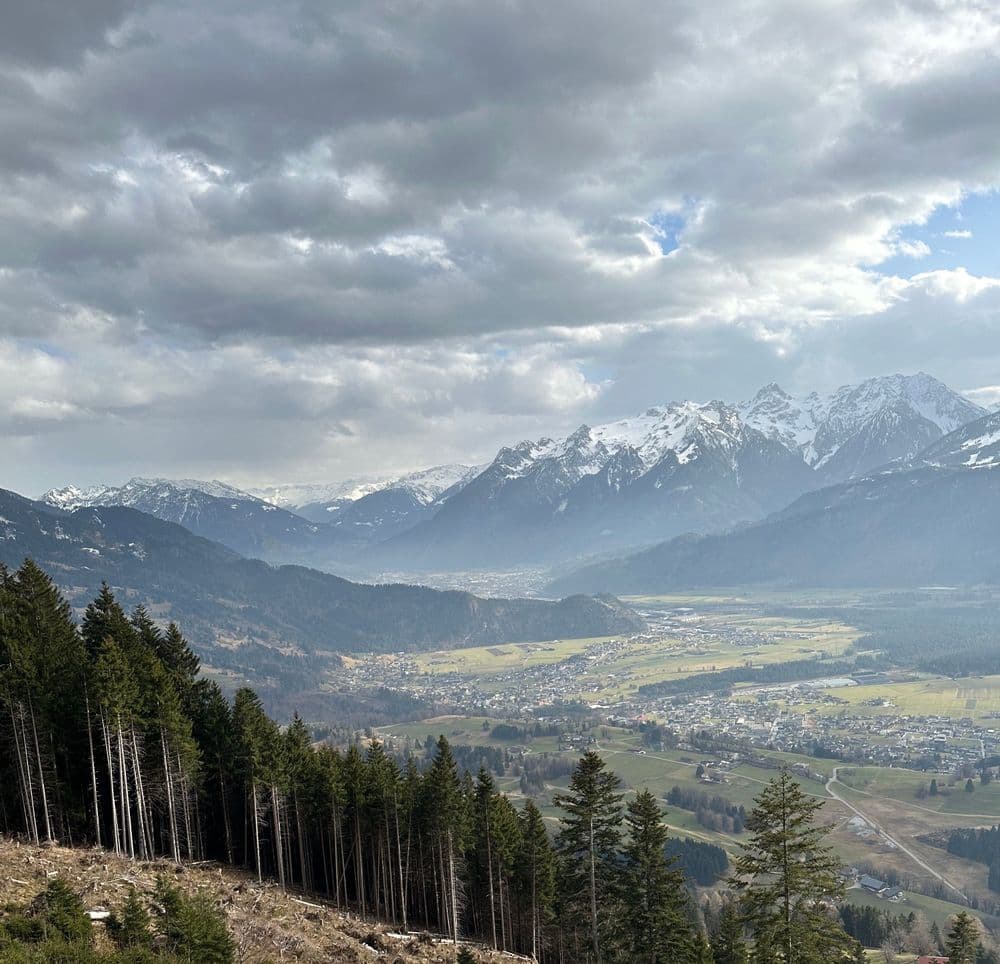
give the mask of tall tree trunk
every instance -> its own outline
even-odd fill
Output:
[[[120,781],[120,793],[122,804],[122,820],[127,851],[133,859],[136,855],[132,819],[131,798],[128,783],[128,775],[125,757],[124,738],[120,715],[117,722],[118,757]]]
[[[299,796],[297,788],[293,795],[293,802],[295,807],[297,840],[298,844],[301,879],[301,884],[304,889],[309,889],[310,885],[309,875],[307,871],[307,863]]]
[[[599,942],[596,884],[596,864],[595,841],[593,818],[591,815],[589,822],[590,881],[591,938],[595,959],[599,964],[601,956]]]
[[[182,763],[179,751],[175,751],[178,775],[180,780],[182,797],[186,853],[189,859],[192,857],[193,852],[190,805],[190,789]]]
[[[451,894],[451,909],[453,924],[453,931],[454,943],[457,947],[458,939],[458,904],[457,879],[454,856],[453,834],[450,828],[447,833],[449,879]]]
[[[115,787],[115,771],[109,730],[102,710],[101,715],[101,722],[104,741],[108,772],[111,803],[113,836],[115,852],[120,855],[123,850],[120,831],[118,805]]]
[[[531,907],[532,945],[532,959],[538,961],[538,919],[537,888],[536,853],[533,844],[532,853]]]
[[[219,772],[220,798],[223,817],[225,843],[227,859],[230,865],[235,864],[230,814],[226,797],[224,776],[220,765]]]
[[[283,892],[286,890],[286,885],[283,842],[278,794],[276,784],[271,784],[271,797],[276,855],[280,886]]]
[[[489,799],[487,799],[485,809],[485,824],[488,866],[487,867],[487,875],[489,886],[490,914],[492,934],[493,949],[497,951],[498,947],[496,921],[496,909],[492,870],[493,872],[492,857],[491,836],[489,818]]]
[[[46,835],[46,840],[51,842],[53,840],[44,768],[39,744],[33,703],[29,696],[29,707],[34,745],[38,769],[39,781]]]
[[[397,859],[402,927],[404,933],[407,929],[407,897],[403,867],[403,855],[401,849],[399,824],[398,793],[394,787],[394,807]],[[408,862],[409,838],[407,844],[407,860]]]
[[[23,725],[19,727],[18,718],[22,712],[22,705],[18,703],[18,711],[16,715],[13,703],[9,703],[10,712],[15,742],[21,786],[21,791],[20,795],[25,822],[25,829],[35,843],[39,843],[33,785],[27,748],[24,741]]]
[[[259,883],[262,882],[261,855],[260,850],[259,823],[259,813],[258,794],[256,781],[252,780],[252,814],[254,835],[255,857],[255,861]]]
[[[145,797],[139,761],[138,747],[134,727],[130,728],[132,767],[136,799],[136,818],[139,837],[139,854],[144,860],[147,855],[146,822],[146,815]]]
[[[85,702],[90,761],[96,837],[97,847],[102,847],[101,825],[96,765],[89,698],[89,694],[85,686]]]
[[[172,857],[176,863],[180,864],[181,860],[180,856],[175,802],[174,798],[173,777],[170,766],[165,732],[161,727],[161,745],[168,813],[168,831],[170,836]]]
[[[333,829],[333,837],[332,842],[334,879],[335,901],[337,907],[339,910],[341,906],[340,895],[341,873],[341,846],[340,821],[335,803],[332,807]]]
[[[355,808],[355,823],[354,844],[356,864],[357,882],[357,892],[359,896],[362,917],[366,916],[366,908],[364,878],[364,861],[362,856],[360,822],[360,817],[357,806]]]

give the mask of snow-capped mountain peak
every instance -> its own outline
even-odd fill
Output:
[[[51,489],[42,495],[39,501],[70,512],[78,508],[105,505],[118,505],[130,507],[153,498],[165,500],[183,498],[185,493],[199,493],[213,497],[241,501],[261,501],[250,494],[218,480],[205,481],[199,480],[134,477],[121,486],[99,485],[80,487],[71,484],[64,487]]]
[[[921,459],[925,464],[944,467],[980,469],[1000,466],[1000,412],[993,412],[956,430],[922,453]]]

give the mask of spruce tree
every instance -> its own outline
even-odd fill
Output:
[[[774,959],[785,964],[807,964],[839,958],[850,951],[853,942],[829,911],[829,903],[843,896],[838,860],[824,841],[831,828],[814,823],[822,802],[807,795],[785,770],[769,783],[758,797],[746,826],[752,835],[748,843],[741,844],[742,852],[734,861],[734,875],[729,882],[740,896],[741,912],[753,930],[756,946],[773,951]]]
[[[953,919],[951,928],[947,937],[945,953],[951,964],[976,964],[977,956],[977,948],[980,938],[980,927],[977,920],[963,910],[956,915]]]
[[[114,916],[108,920],[108,929],[118,947],[122,949],[149,948],[153,945],[149,914],[140,901],[133,887],[122,909],[121,917]]]
[[[606,770],[605,763],[597,753],[588,750],[580,760],[572,775],[567,793],[555,795],[553,802],[564,812],[556,842],[561,861],[561,869],[570,922],[582,924],[588,935],[587,946],[590,958],[598,962],[604,960],[603,945],[605,936],[610,938],[618,917],[620,895],[618,861],[622,819],[620,780],[615,774]]]
[[[649,964],[664,964],[682,959],[691,951],[694,939],[685,915],[687,898],[682,875],[665,855],[668,832],[655,798],[648,790],[642,790],[628,803],[625,821],[630,835],[624,849],[623,908],[625,948],[632,960]]]
[[[223,915],[203,893],[188,898],[175,886],[160,877],[156,890],[156,898],[164,912],[156,923],[165,940],[168,950],[179,958],[191,964],[229,964],[234,960],[235,950],[233,942],[227,931]]]
[[[424,777],[428,790],[427,813],[430,818],[431,843],[437,852],[441,885],[442,919],[457,946],[459,931],[460,884],[457,861],[465,838],[468,817],[456,762],[447,739],[441,734],[436,745],[436,752],[431,766]]]
[[[712,944],[716,964],[748,964],[748,952],[744,934],[744,926],[736,909],[732,903],[727,903],[720,917],[718,931]]]
[[[532,800],[528,799],[525,804],[520,815],[521,828],[520,843],[516,864],[515,890],[522,908],[521,919],[526,921],[531,936],[525,945],[534,959],[538,960],[544,947],[544,932],[553,919],[556,891],[556,859],[542,815]]]

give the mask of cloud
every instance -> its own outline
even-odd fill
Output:
[[[993,349],[973,347],[994,324],[994,280],[959,271],[895,277],[879,268],[896,255],[926,260],[931,248],[905,234],[940,206],[997,185],[1000,120],[992,105],[1000,75],[1000,11],[987,2],[842,4],[638,2],[351,4],[83,0],[61,15],[43,0],[9,17],[0,51],[0,333],[5,339],[0,430],[46,468],[21,470],[23,478],[108,467],[166,473],[314,477],[479,455],[519,435],[618,414],[678,395],[732,397],[765,379],[825,383],[871,373],[873,364],[934,368],[938,358],[960,385],[975,384]],[[117,432],[117,448],[94,440],[98,425]]]

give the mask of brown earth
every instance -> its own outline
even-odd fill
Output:
[[[454,946],[439,936],[426,933],[399,934],[393,928],[332,907],[310,895],[283,893],[274,882],[258,883],[254,875],[209,861],[179,866],[164,860],[150,862],[134,861],[99,850],[30,845],[0,838],[0,905],[28,903],[54,877],[61,875],[82,898],[87,910],[119,910],[133,887],[155,916],[152,898],[157,878],[162,874],[187,893],[205,892],[223,912],[237,948],[236,960],[244,964],[285,961],[309,964],[357,964],[380,961],[392,964],[449,964],[457,958]],[[482,964],[514,963],[528,958],[489,951],[480,945],[467,944]],[[107,940],[102,922],[94,922],[95,938],[100,944]]]

